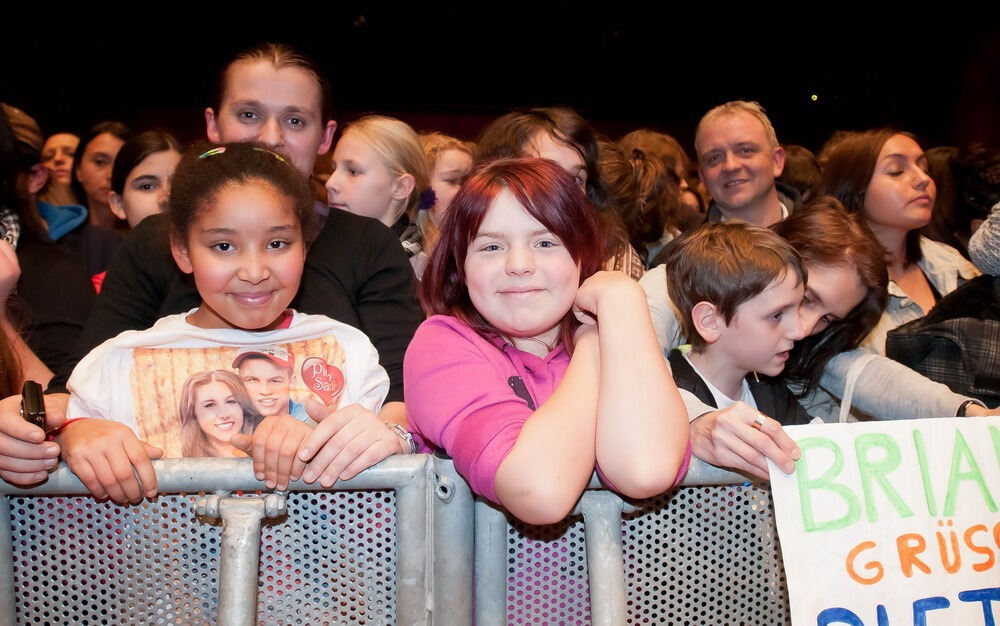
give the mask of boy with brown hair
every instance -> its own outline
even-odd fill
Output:
[[[805,336],[799,312],[806,281],[806,270],[802,259],[788,243],[770,230],[741,222],[706,224],[680,237],[673,245],[666,263],[668,287],[689,344],[671,352],[669,359],[677,386],[690,391],[706,404],[722,409],[741,401],[784,424],[808,423],[810,418],[780,380],[775,379],[781,374],[795,341]]]

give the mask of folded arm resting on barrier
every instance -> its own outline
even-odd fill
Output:
[[[424,437],[447,451],[455,460],[455,466],[477,493],[503,504],[512,514],[529,523],[546,523],[562,519],[578,498],[597,463],[607,479],[628,496],[641,497],[664,491],[675,479],[687,448],[687,422],[682,404],[654,340],[642,295],[635,283],[614,273],[599,273],[587,279],[577,294],[576,306],[595,315],[604,325],[579,329],[571,358],[562,345],[540,355],[499,336],[483,336],[456,318],[433,315],[416,333],[404,364],[409,416]],[[591,286],[608,295],[590,298],[588,290]]]
[[[545,524],[562,519],[572,508],[588,482],[596,460],[593,444],[596,420],[597,388],[593,382],[598,365],[597,336],[593,329],[586,329],[578,334],[576,350],[563,378],[554,392],[524,423],[513,446],[496,471],[494,483],[497,499],[515,516],[528,523]]]
[[[578,306],[596,314],[597,319],[608,321],[599,329],[600,363],[596,442],[597,464],[603,476],[616,491],[633,498],[648,498],[663,492],[675,483],[687,460],[689,433],[686,411],[668,366],[661,356],[647,306],[645,294],[635,281],[628,280],[612,283],[618,290],[603,289],[600,293],[587,287],[596,279],[605,276],[599,273],[584,283],[577,295]],[[599,300],[594,292],[603,294]]]

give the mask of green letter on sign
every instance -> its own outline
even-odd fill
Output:
[[[875,503],[873,483],[877,483],[895,509],[898,515],[903,518],[909,517],[913,514],[886,478],[886,474],[898,468],[901,458],[899,447],[892,437],[883,433],[868,433],[857,436],[854,443],[861,483],[864,494],[867,518],[871,522],[878,522],[878,514]],[[874,448],[884,451],[884,459],[873,462],[871,452]]]
[[[796,477],[804,528],[806,532],[834,530],[846,527],[858,521],[860,514],[860,505],[857,498],[850,488],[833,482],[843,469],[844,462],[843,453],[835,442],[826,438],[814,437],[804,439],[798,442],[801,452],[801,458],[797,461]],[[814,519],[811,490],[820,490],[839,495],[847,504],[847,512],[840,518],[819,522]],[[814,479],[809,477],[808,466],[809,452],[817,449],[827,449],[833,454],[834,459],[829,469],[821,476]]]
[[[989,512],[997,512],[997,507],[986,485],[978,464],[960,431],[956,430],[951,467],[943,514],[947,517],[953,517],[956,506],[957,492],[960,481],[970,480],[977,484]],[[969,467],[969,471],[961,471],[962,459],[965,459],[965,464]]]

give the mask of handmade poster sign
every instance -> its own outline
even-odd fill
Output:
[[[772,466],[770,474],[778,531],[782,548],[793,626],[910,626],[994,626],[1000,617],[1000,418],[952,418],[869,423],[804,425],[785,428],[803,451],[795,472],[789,476]]]

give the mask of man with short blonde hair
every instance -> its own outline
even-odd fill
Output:
[[[801,204],[801,197],[796,190],[776,182],[784,167],[785,153],[779,144],[773,127],[760,103],[745,101],[732,101],[716,107],[704,115],[697,127],[695,141],[699,173],[713,199],[708,215],[708,221],[713,222],[729,219],[741,219],[760,226],[769,226],[783,219]]]
[[[701,119],[696,129],[696,151],[697,149],[697,137],[705,124],[723,115],[731,115],[742,112],[755,117],[761,124],[767,136],[769,144],[773,149],[779,146],[775,131],[762,105],[754,101],[735,100],[719,105],[707,112]]]

